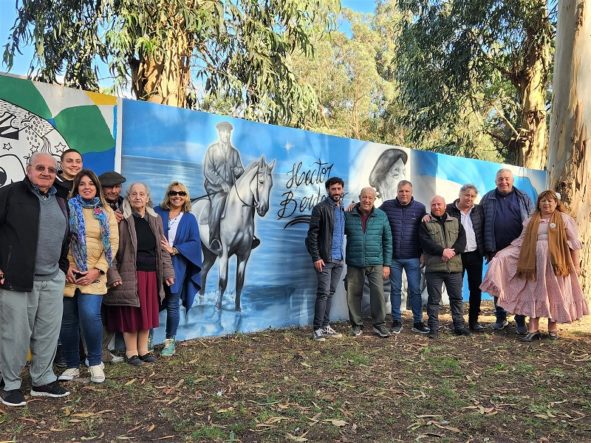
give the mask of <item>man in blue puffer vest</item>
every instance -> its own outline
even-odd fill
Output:
[[[362,335],[363,321],[361,303],[363,295],[363,287],[366,276],[368,278],[370,290],[370,307],[373,325],[373,332],[383,338],[387,338],[389,333],[385,325],[385,319],[386,311],[383,288],[383,280],[389,277],[392,252],[392,233],[385,213],[379,209],[374,208],[376,193],[372,187],[366,187],[361,190],[360,201],[351,211],[346,213],[345,232],[347,239],[346,251],[347,277],[347,300],[353,336]]]
[[[420,284],[421,280],[420,261],[421,251],[418,234],[421,220],[426,213],[425,205],[414,199],[412,183],[406,180],[401,180],[397,187],[397,198],[385,201],[380,208],[386,213],[391,229],[393,240],[393,253],[390,277],[391,287],[390,299],[391,301],[392,325],[390,332],[396,334],[400,333],[402,329],[401,304],[402,274],[405,270],[408,284],[408,296],[411,304],[413,315],[413,326],[412,331],[426,335],[429,331],[422,321],[422,301]]]

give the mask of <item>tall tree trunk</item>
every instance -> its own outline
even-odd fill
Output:
[[[559,9],[553,89],[554,93],[550,129],[550,148],[548,160],[551,187],[559,192],[569,207],[578,224],[583,245],[581,253],[582,261],[582,268],[581,282],[588,295],[591,290],[591,227],[590,219],[591,209],[591,123],[591,71],[588,64],[591,59],[591,3],[587,0],[561,0],[559,4]]]
[[[186,34],[179,25],[179,29],[170,29],[166,39],[162,44],[161,48],[154,53],[146,56],[133,66],[132,75],[132,88],[137,98],[143,100],[185,108],[187,91],[190,79],[190,64],[193,47]]]
[[[525,66],[519,77],[518,81],[522,99],[521,103],[522,109],[520,134],[518,140],[518,164],[532,169],[543,169],[546,164],[548,148],[547,129],[546,95],[551,55],[551,42],[549,37],[545,39],[545,31],[549,25],[545,1],[538,0],[537,11],[534,19],[527,30],[527,37],[525,41]]]

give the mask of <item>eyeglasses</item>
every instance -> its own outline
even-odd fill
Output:
[[[55,174],[57,173],[57,169],[53,167],[46,167],[42,165],[37,165],[33,168],[38,172],[43,172],[47,170],[48,173],[51,174]]]
[[[182,196],[184,197],[188,194],[184,191],[169,191],[168,194],[168,196]]]

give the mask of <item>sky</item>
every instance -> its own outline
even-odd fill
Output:
[[[0,52],[3,53],[6,44],[8,40],[9,31],[13,24],[17,16],[16,9],[16,0],[0,0]],[[14,60],[13,67],[9,73],[20,75],[26,75],[33,52],[32,47],[24,48],[22,55],[16,55]],[[358,12],[365,13],[370,13],[374,11],[375,7],[374,1],[370,0],[341,0],[342,7],[351,9]],[[0,72],[6,72],[7,68],[1,61],[2,58],[0,53]],[[342,29],[343,32],[347,32],[347,29]]]

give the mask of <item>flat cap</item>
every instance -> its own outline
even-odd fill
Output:
[[[223,130],[231,131],[233,130],[233,126],[229,122],[225,122],[225,121],[217,124],[216,127],[218,131]]]
[[[115,171],[109,171],[111,172],[106,172],[100,175],[98,178],[100,182],[102,187],[110,187],[124,183],[127,179]]]

